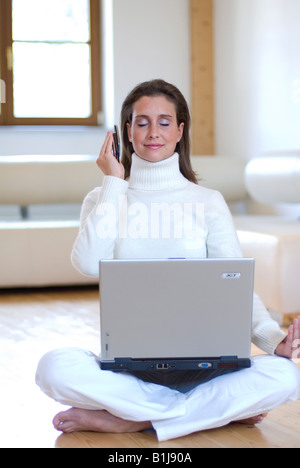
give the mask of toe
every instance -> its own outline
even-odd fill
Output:
[[[68,416],[68,412],[63,412],[59,413],[54,417],[53,422],[54,427],[58,430],[62,430],[61,428],[65,422],[69,420]]]

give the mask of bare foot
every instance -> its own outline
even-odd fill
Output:
[[[259,424],[267,417],[268,413],[265,413],[258,415],[254,417],[241,420],[235,421],[235,423],[243,424],[248,425],[254,425]]]
[[[72,408],[69,410],[58,414],[54,417],[53,422],[54,427],[59,431],[67,433],[82,431],[117,433],[139,432],[153,427],[150,422],[139,422],[124,420],[115,416],[104,410],[98,411],[93,411],[76,408]]]

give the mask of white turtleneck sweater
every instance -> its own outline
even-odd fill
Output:
[[[126,181],[112,176],[105,176],[102,187],[96,188],[88,194],[83,203],[80,222],[80,230],[72,251],[72,262],[75,268],[85,275],[98,277],[99,271],[99,261],[103,259],[118,258],[170,258],[174,257],[195,258],[223,258],[227,257],[238,258],[242,256],[241,250],[230,212],[221,194],[188,181],[179,171],[179,156],[175,153],[172,157],[156,163],[146,162],[133,153],[130,179]],[[252,337],[255,344],[268,353],[272,354],[278,345],[286,336],[272,319],[257,295],[254,295],[253,326]]]

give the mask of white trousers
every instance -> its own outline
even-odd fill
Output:
[[[233,421],[243,419],[267,412],[281,405],[298,399],[300,387],[300,374],[296,365],[290,360],[274,356],[262,355],[253,358],[252,367],[233,373],[224,375],[198,385],[187,393],[183,393],[165,386],[143,381],[127,373],[118,373],[100,370],[98,359],[93,353],[81,349],[66,348],[56,350],[46,354],[39,363],[36,375],[36,382],[45,394],[62,404],[83,409],[94,410],[104,409],[115,415],[124,419],[138,421],[151,421],[160,442],[199,431],[223,426]]]

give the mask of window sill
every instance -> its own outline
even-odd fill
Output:
[[[51,132],[55,133],[60,132],[68,132],[72,133],[77,132],[85,133],[94,132],[105,131],[105,128],[102,126],[84,126],[80,125],[78,126],[72,125],[74,126],[63,125],[59,126],[41,125],[19,125],[13,126],[0,125],[0,133],[6,133],[13,132],[11,133],[20,132],[39,132],[37,133],[46,132]]]

